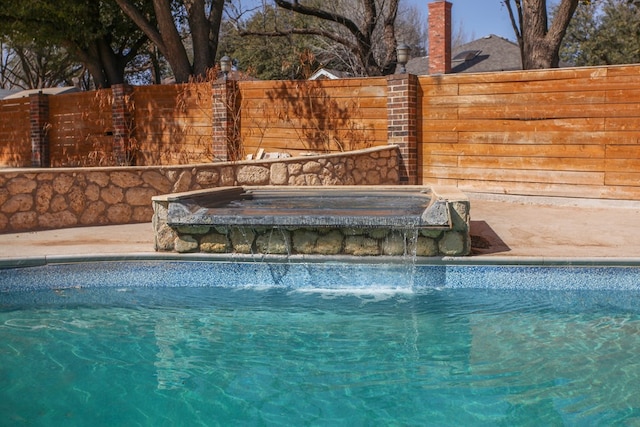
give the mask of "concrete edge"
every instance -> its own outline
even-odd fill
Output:
[[[166,252],[150,253],[53,255],[34,257],[12,258],[0,259],[0,269],[26,268],[60,264],[104,262],[170,261],[183,262],[225,262],[260,263],[264,262],[277,263],[332,263],[343,262],[357,264],[388,264],[465,266],[516,266],[571,267],[640,267],[640,257],[594,257],[590,258],[552,257],[431,257],[402,257],[380,256],[365,257],[347,256],[273,255],[219,254],[193,253],[185,254]]]

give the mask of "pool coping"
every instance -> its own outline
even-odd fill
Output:
[[[107,262],[164,262],[214,262],[263,263],[335,263],[339,262],[354,264],[404,264],[427,265],[483,266],[557,266],[592,267],[600,266],[605,267],[640,267],[640,257],[532,257],[528,256],[484,257],[400,257],[384,256],[368,257],[346,256],[274,255],[216,254],[192,253],[188,254],[168,253],[123,253],[119,254],[52,255],[21,257],[0,259],[0,269],[22,268],[61,264]]]

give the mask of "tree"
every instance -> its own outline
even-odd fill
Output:
[[[37,46],[33,43],[25,44],[17,44],[8,39],[5,43],[1,43],[3,55],[0,64],[0,87],[7,89],[11,88],[32,89],[51,87],[62,85],[72,85],[74,78],[80,74],[81,66],[71,61],[68,52],[56,46]]]
[[[314,60],[320,50],[315,48],[321,43],[318,36],[290,34],[280,34],[277,30],[298,26],[302,27],[309,18],[298,14],[288,14],[273,6],[266,6],[261,10],[254,11],[248,20],[235,19],[225,21],[222,27],[219,51],[231,57],[237,62],[237,66],[251,75],[264,80],[285,79],[305,79],[309,77],[308,69],[313,68],[312,73],[319,66],[332,66],[328,61],[321,64],[322,60]],[[270,34],[277,34],[277,36],[264,36],[265,33]],[[314,51],[315,55],[309,52]]]
[[[593,4],[580,8],[568,28],[560,53],[561,59],[578,66],[622,64],[635,63],[640,62],[640,47],[638,43],[640,36],[640,1],[624,0],[608,0],[597,4]]]
[[[192,76],[205,77],[208,69],[214,66],[217,49],[219,33],[225,0],[153,0],[149,2],[137,2],[133,0],[115,0],[122,10],[152,42],[166,59],[170,65],[177,82],[187,82]],[[145,13],[144,5],[152,4],[155,19],[151,19],[150,15]]]
[[[313,18],[313,25],[302,27],[279,28],[275,31],[251,32],[252,36],[258,34],[266,36],[305,35],[315,35],[332,42],[334,46],[339,46],[354,59],[353,67],[356,75],[367,75],[372,76],[390,74],[395,70],[396,60],[395,53],[396,44],[395,23],[398,12],[399,0],[382,1],[378,0],[360,0],[356,2],[343,1],[329,2],[308,2],[275,0],[276,5],[282,9]]]
[[[31,1],[19,0],[3,0],[0,4],[0,35],[8,37],[15,45],[32,45],[40,49],[55,47],[68,53],[71,60],[81,63],[87,68],[93,77],[96,87],[109,87],[112,83],[124,83],[124,71],[127,64],[135,57],[146,42],[146,37],[133,26],[122,14],[119,8],[109,0],[90,2],[79,0],[56,1],[52,0]]]
[[[591,3],[586,0],[560,0],[550,26],[548,16],[547,4],[546,0],[502,0],[506,7],[512,24],[521,53],[523,69],[557,68],[559,64],[559,52],[562,41],[572,17],[579,3]]]

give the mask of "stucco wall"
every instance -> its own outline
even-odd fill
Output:
[[[399,185],[399,162],[397,146],[386,146],[337,154],[258,161],[204,164],[168,167],[61,168],[51,169],[11,169],[0,171],[0,233],[98,225],[150,222],[153,215],[151,198],[156,195],[225,186],[250,185]]]

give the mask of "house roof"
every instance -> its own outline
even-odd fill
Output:
[[[348,73],[337,70],[331,69],[321,68],[316,71],[313,75],[308,78],[308,80],[313,80],[334,79],[338,79],[342,78],[349,77]]]
[[[35,89],[23,90],[4,97],[4,99],[13,99],[18,98],[27,97],[32,94],[41,93],[49,95],[55,95],[67,93],[77,92],[80,90],[75,87],[70,86],[68,87],[55,87],[51,88]]]
[[[491,34],[491,35],[475,40],[452,49],[452,66],[451,73],[469,73],[498,71],[521,70],[522,66],[520,51],[518,45],[502,37]],[[406,69],[409,74],[422,75],[429,74],[429,63],[428,56],[410,59],[406,65]]]

